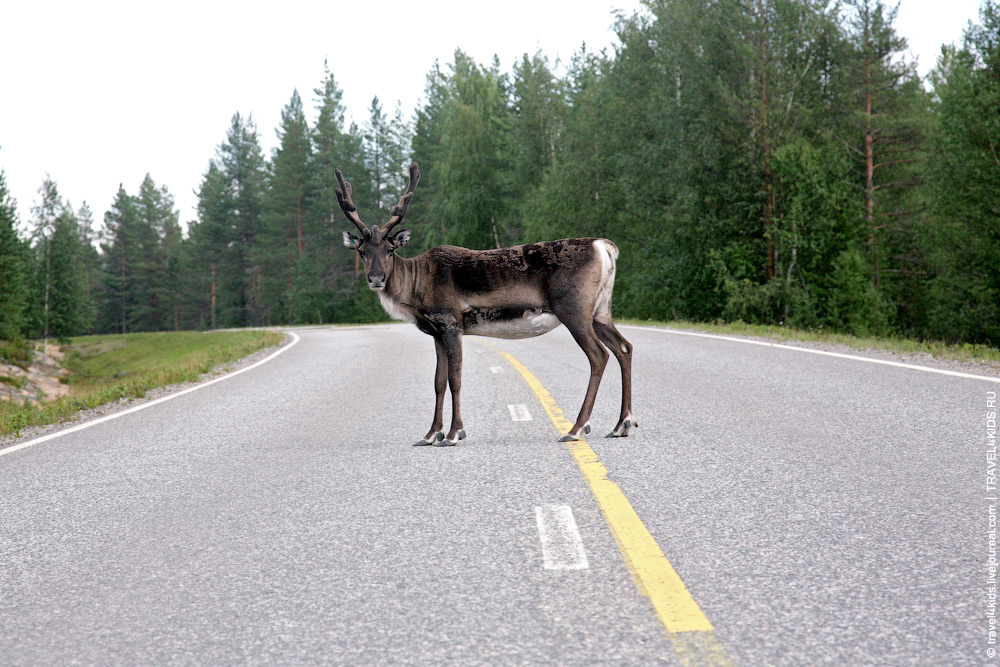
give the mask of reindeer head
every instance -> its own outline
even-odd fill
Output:
[[[404,228],[395,234],[390,234],[392,228],[403,219],[420,177],[417,163],[413,162],[409,166],[410,175],[407,190],[390,212],[390,219],[381,230],[377,224],[370,229],[363,223],[351,198],[352,191],[351,184],[345,181],[340,170],[336,169],[335,174],[340,186],[336,191],[339,204],[345,215],[358,228],[361,238],[345,231],[343,237],[345,246],[358,252],[364,263],[369,288],[378,292],[385,288],[393,267],[396,249],[406,244],[410,237],[410,232]]]

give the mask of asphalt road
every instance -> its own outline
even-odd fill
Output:
[[[170,664],[681,664],[675,641],[637,588],[594,496],[532,390],[499,352],[473,337],[465,342],[463,414],[469,438],[453,448],[412,447],[431,423],[434,344],[410,325],[297,330],[300,341],[267,364],[160,404],[16,451],[0,450],[0,665]],[[601,439],[616,423],[620,388],[614,360],[608,367],[594,413],[590,444],[715,628],[715,639],[733,665],[989,665],[988,540],[987,443],[987,402],[998,383],[723,340],[622,327],[635,347],[635,413],[641,428],[629,439]],[[572,417],[587,386],[588,362],[562,328],[537,339],[487,342],[519,358]],[[576,525],[579,552],[553,556],[543,548],[541,518],[568,514]]]

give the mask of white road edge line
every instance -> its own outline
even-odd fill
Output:
[[[231,378],[254,369],[272,360],[292,347],[299,342],[300,337],[293,332],[286,332],[293,338],[292,342],[283,346],[267,357],[248,366],[208,381],[148,402],[114,413],[85,422],[72,427],[42,436],[24,443],[0,449],[0,457],[16,452],[35,445],[109,421],[143,410]]]
[[[869,363],[909,369],[955,377],[1000,383],[1000,377],[995,377],[979,375],[906,363],[814,349],[801,347],[779,343],[746,339],[723,335],[684,331],[673,329],[633,325],[619,325],[619,328],[658,332],[676,335],[706,338],[781,349]]]
[[[571,508],[565,505],[535,506],[536,521],[541,542],[545,569],[562,570],[574,570],[587,569],[589,564]]]
[[[508,405],[509,412],[513,421],[529,421],[533,419],[526,405],[524,404],[515,404],[513,405]]]

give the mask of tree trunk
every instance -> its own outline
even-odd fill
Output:
[[[876,288],[880,288],[880,273],[877,243],[875,232],[874,193],[875,189],[874,178],[875,165],[874,158],[874,139],[872,101],[872,54],[873,48],[871,33],[871,20],[869,8],[866,4],[864,11],[865,66],[864,77],[865,101],[865,124],[864,128],[865,156],[865,211],[868,234],[867,242],[874,272],[874,284]]]
[[[303,221],[302,202],[301,197],[297,203],[297,247],[298,257],[301,258],[303,254]]]
[[[125,249],[123,246],[122,252],[120,272],[121,282],[119,294],[119,299],[120,307],[119,318],[120,324],[118,333],[127,333],[127,304],[126,291],[127,269],[127,263]]]
[[[211,328],[212,330],[216,329],[216,266],[215,262],[210,263],[211,277],[211,291],[210,295],[211,309],[210,314]]]
[[[762,171],[764,191],[764,202],[763,223],[766,246],[766,275],[769,280],[775,276],[775,258],[773,232],[773,215],[774,205],[773,180],[768,119],[767,72],[766,20],[765,9],[762,2],[758,3],[760,27],[759,40],[760,63],[761,109]]]
[[[46,262],[45,275],[44,304],[43,307],[44,333],[43,340],[43,354],[47,354],[47,343],[49,335],[50,286],[50,278],[51,274],[50,267],[50,249],[48,240],[46,238],[45,249]]]

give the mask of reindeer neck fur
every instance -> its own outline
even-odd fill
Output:
[[[390,274],[385,288],[377,293],[385,311],[394,319],[410,322],[416,322],[416,313],[413,307],[414,297],[413,293],[416,286],[417,274],[417,258],[406,258],[396,255],[393,260],[393,268]]]

